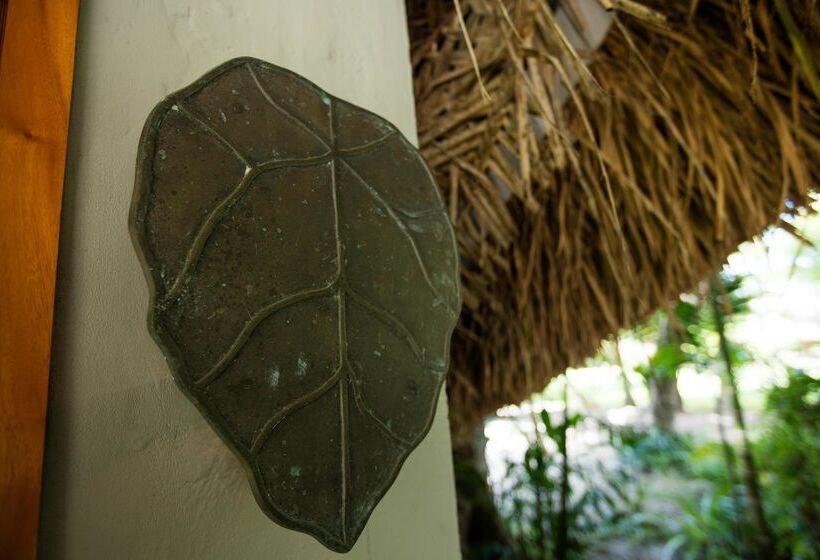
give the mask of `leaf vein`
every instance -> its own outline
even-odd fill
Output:
[[[338,383],[341,377],[342,366],[340,364],[330,377],[318,387],[312,391],[293,401],[268,420],[254,439],[251,449],[251,456],[257,455],[275,429],[286,419],[298,410],[314,402],[324,395],[329,390]]]
[[[340,385],[340,398],[339,403],[340,425],[341,499],[340,508],[340,515],[342,531],[341,538],[343,544],[347,539],[347,525],[349,462],[348,439],[349,435],[348,416],[348,400],[346,375],[342,374]],[[334,231],[337,255],[337,272],[340,279],[344,279],[344,247],[341,240],[340,229],[340,217],[338,201],[337,164],[335,154],[331,161],[331,186],[334,216]],[[348,347],[346,319],[346,310],[345,293],[341,290],[338,296],[338,311],[337,315],[338,329],[339,363],[341,369],[347,358]],[[333,103],[331,99],[328,103],[328,127],[331,152],[335,151],[336,144],[334,121]]]
[[[386,134],[376,139],[354,147],[346,148],[337,148],[337,153],[341,155],[350,155],[361,154],[386,143],[398,134],[396,131],[391,131]]]
[[[405,340],[419,364],[425,369],[438,371],[439,369],[425,361],[424,352],[420,347],[414,336],[408,327],[390,313],[371,302],[365,297],[359,294],[350,287],[346,285],[345,292],[352,297],[350,298],[354,301],[378,320],[389,327],[397,335]]]
[[[367,404],[363,395],[362,395],[359,387],[360,383],[356,370],[349,361],[347,364],[350,371],[353,389],[355,403],[358,410],[362,413],[370,417],[385,434],[405,448],[412,447],[412,442],[402,437],[393,431]]]
[[[179,294],[189,274],[200,258],[206,244],[217,226],[237,201],[246,193],[254,179],[264,172],[282,168],[309,167],[327,162],[330,152],[320,155],[307,158],[285,159],[267,162],[255,168],[246,168],[246,173],[236,186],[210,213],[197,230],[181,269],[171,287],[158,305],[162,308],[167,308]]]
[[[190,109],[186,105],[181,99],[176,99],[175,104],[183,114],[196,124],[203,128],[206,132],[214,137],[232,151],[235,156],[243,163],[246,168],[251,167],[245,156],[225,137],[215,128],[209,123],[196,114]]]
[[[320,143],[326,148],[331,149],[326,141],[303,121],[278,103],[271,97],[261,84],[253,68],[250,64],[245,64],[256,86],[262,95],[269,104],[283,115],[289,120],[297,125]]]
[[[364,179],[344,158],[340,158],[347,168],[366,189],[368,192],[378,203],[382,205],[410,245],[413,251],[425,281],[429,288],[442,304],[452,317],[456,316],[455,310],[451,307],[446,298],[442,296],[434,284],[433,284],[414,238],[410,235],[404,222],[397,215],[393,208],[388,204],[377,190],[367,183]]]
[[[216,380],[241,350],[258,327],[261,322],[277,312],[296,304],[327,296],[332,295],[337,286],[337,279],[322,288],[295,293],[269,304],[257,311],[245,325],[231,345],[215,365],[203,376],[194,383],[199,387],[205,387]]]

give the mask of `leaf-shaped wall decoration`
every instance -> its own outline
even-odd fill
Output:
[[[259,505],[271,518],[283,525],[307,532],[335,551],[349,551],[407,456],[429,430],[449,360],[449,342],[460,308],[457,255],[453,233],[433,179],[417,151],[394,127],[376,115],[331,96],[299,76],[257,59],[233,59],[160,103],[149,116],[140,142],[130,228],[152,289],[149,328],[166,357],[176,381],[245,464]]]

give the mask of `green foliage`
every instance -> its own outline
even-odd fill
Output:
[[[820,380],[799,371],[789,370],[788,384],[768,390],[764,416],[752,424],[753,429],[738,437],[739,414],[725,441],[695,441],[690,437],[654,428],[608,427],[610,444],[618,453],[618,467],[596,465],[582,468],[570,461],[568,511],[571,556],[578,557],[596,540],[600,543],[611,537],[664,544],[662,558],[669,560],[717,560],[760,558],[760,534],[772,533],[776,547],[771,560],[820,560]],[[755,358],[748,349],[731,341],[724,331],[748,312],[751,296],[740,277],[723,275],[698,291],[681,297],[672,310],[661,312],[633,331],[635,338],[657,340],[656,352],[638,369],[646,379],[674,377],[683,365],[723,376],[724,405],[734,414],[739,406],[733,401],[737,388],[733,374]],[[523,560],[553,559],[561,509],[563,456],[568,428],[583,421],[579,415],[571,416],[565,424],[555,424],[543,412],[523,463],[509,466],[507,483],[501,499],[501,512]],[[681,483],[669,493],[681,499],[664,499],[663,515],[651,514],[653,501],[642,511],[642,494],[635,477],[638,472],[673,472],[671,477],[644,477],[644,481],[671,480]],[[679,512],[669,511],[669,502],[676,504]],[[743,451],[750,447],[754,461]]]
[[[719,486],[724,486],[729,484],[724,452],[721,442],[709,441],[696,446],[692,449],[690,455],[687,459],[688,471],[689,476],[693,479],[705,480]]]
[[[692,444],[690,437],[673,432],[658,429],[654,427],[643,429],[630,426],[624,427],[608,427],[610,443],[618,452],[623,462],[645,472],[655,471],[662,472],[673,470],[680,472],[687,472]]]
[[[677,373],[678,368],[687,361],[687,355],[681,348],[681,344],[677,342],[666,342],[658,345],[655,353],[650,359],[650,366],[654,373],[660,377],[674,377]]]
[[[752,551],[744,549],[742,541],[736,538],[736,525],[739,512],[735,511],[732,499],[724,488],[720,490],[710,490],[691,500],[679,500],[681,513],[669,519],[669,531],[672,536],[667,542],[662,552],[662,560],[732,560],[749,557]]]
[[[665,543],[661,557],[667,560],[720,560],[756,558],[754,535],[745,488],[736,476],[737,487],[730,486],[722,443],[713,441],[696,444],[688,437],[653,429],[609,428],[610,442],[620,456],[619,467],[595,465],[583,469],[571,462],[568,510],[570,557],[581,558],[590,545],[614,537],[644,542],[659,539]],[[790,371],[787,385],[770,389],[766,398],[766,415],[760,420],[764,428],[753,448],[759,468],[766,519],[774,531],[778,558],[796,560],[817,560],[820,547],[820,485],[817,474],[820,470],[820,380],[798,371]],[[554,558],[560,512],[563,457],[560,452],[569,430],[584,421],[580,415],[571,415],[566,424],[553,422],[547,413],[541,413],[534,438],[521,465],[509,465],[506,489],[501,497],[501,515],[517,547],[517,559],[538,560]],[[680,512],[660,517],[641,512],[642,494],[635,477],[636,470],[676,472],[695,484],[675,502]]]
[[[778,546],[782,554],[799,559],[817,558],[820,550],[820,471],[820,381],[796,370],[790,370],[787,386],[771,388],[767,397],[768,422],[756,449],[763,472],[762,480],[766,491],[768,516],[772,521],[773,528],[778,535]]]
[[[791,369],[787,385],[770,389],[767,398],[767,415],[764,419],[766,427],[754,448],[760,470],[766,516],[775,534],[778,557],[799,560],[817,559],[820,548],[820,485],[817,474],[820,470],[820,380]],[[690,499],[679,500],[682,515],[670,517],[666,529],[669,539],[664,550],[665,558],[678,560],[699,559],[717,560],[754,557],[751,546],[753,530],[745,513],[748,507],[742,488],[730,488],[720,445],[713,442],[694,447],[688,458],[690,477],[709,482],[708,490]],[[739,511],[735,511],[735,503],[739,504]]]
[[[634,332],[659,340],[656,350],[647,363],[639,366],[635,369],[646,378],[652,375],[663,376],[675,376],[679,368],[686,364],[691,364],[700,369],[713,369],[720,361],[719,350],[714,313],[709,304],[711,295],[708,290],[702,293],[684,294],[680,297],[671,311],[663,310],[658,312],[648,324],[653,328],[646,326]],[[742,277],[722,274],[717,302],[723,313],[724,321],[729,322],[736,320],[748,312],[751,296],[744,287]],[[749,350],[739,345],[731,345],[730,350],[734,366],[739,366],[749,362],[751,357]]]
[[[522,560],[545,560],[555,558],[561,529],[560,519],[562,514],[561,499],[564,457],[561,453],[569,431],[584,419],[580,414],[574,414],[559,424],[553,423],[547,412],[542,412],[536,426],[536,435],[529,445],[522,463],[512,463],[508,466],[506,486],[501,496],[500,511],[510,533],[517,544],[519,556]],[[564,512],[567,522],[567,550],[569,558],[578,558],[599,535],[623,522],[627,522],[638,509],[640,501],[640,491],[630,470],[619,465],[604,467],[599,465],[582,469],[567,460],[569,485],[563,489],[567,492],[567,507]]]

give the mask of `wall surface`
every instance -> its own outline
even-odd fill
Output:
[[[243,55],[258,57],[301,73],[331,93],[383,115],[411,138],[415,138],[412,91],[403,0],[229,0],[221,1],[133,0],[84,0],[81,10],[61,241],[40,543],[41,558],[161,558],[314,559],[337,557],[308,536],[275,526],[257,507],[241,466],[173,383],[163,359],[146,328],[148,289],[128,234],[127,218],[133,185],[136,150],[143,122],[156,102],[227,59]],[[434,426],[425,441],[411,454],[393,487],[375,511],[348,559],[451,559],[459,556],[446,407],[442,398]]]

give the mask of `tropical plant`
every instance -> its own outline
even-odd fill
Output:
[[[692,498],[678,500],[681,514],[667,518],[664,530],[668,539],[663,551],[663,558],[668,560],[758,558],[762,559],[781,558],[795,560],[817,560],[820,553],[820,488],[816,474],[820,469],[820,381],[800,371],[789,369],[787,384],[769,389],[766,400],[765,428],[759,441],[752,446],[759,469],[765,517],[773,533],[775,550],[769,555],[762,556],[757,541],[750,537],[756,530],[755,520],[746,514],[750,507],[748,495],[733,487],[721,458],[721,446],[713,443],[696,446],[690,454],[690,477],[708,482],[708,488]]]
[[[743,310],[748,303],[749,298],[740,295],[741,278],[715,275],[709,281],[710,289],[706,296],[712,312],[713,327],[718,340],[719,355],[723,367],[724,395],[730,403],[734,419],[741,436],[740,455],[741,473],[748,505],[747,509],[753,529],[750,535],[756,555],[762,559],[775,558],[775,541],[763,507],[763,499],[758,468],[751,449],[751,445],[741,402],[739,397],[735,372],[741,356],[740,347],[733,345],[726,334],[726,325]],[[724,443],[730,480],[734,478],[734,466],[733,451],[724,438]],[[739,499],[735,496],[735,503],[739,505]]]
[[[734,527],[738,514],[734,500],[728,494],[727,488],[705,491],[695,499],[677,501],[682,513],[669,519],[668,529],[673,536],[666,543],[661,554],[662,560],[733,560],[750,557],[750,551],[745,549],[743,541],[737,539]]]
[[[635,331],[641,339],[651,338],[656,341],[655,353],[647,357],[647,362],[635,368],[644,378],[650,391],[651,408],[655,427],[660,431],[673,432],[675,416],[682,408],[682,400],[677,389],[678,371],[683,365],[697,360],[697,353],[691,353],[691,349],[697,349],[701,344],[699,337],[700,308],[696,304],[680,298],[671,309],[659,311],[646,325]]]
[[[631,470],[621,465],[582,467],[572,462],[567,451],[567,433],[584,420],[582,415],[565,413],[561,422],[555,424],[545,410],[535,420],[535,432],[522,462],[508,464],[506,484],[501,494],[499,510],[518,549],[519,558],[523,560],[564,560],[578,557],[603,530],[628,520],[638,509],[641,493]],[[566,389],[563,399],[566,405]]]
[[[691,437],[685,435],[659,429],[653,426],[647,429],[631,426],[616,427],[608,426],[610,444],[617,450],[622,461],[627,464],[645,472],[656,471],[662,472],[672,470],[680,472],[687,472],[692,445]]]
[[[820,380],[798,370],[789,369],[787,385],[770,389],[766,399],[767,422],[761,438],[756,447],[757,454],[762,471],[761,479],[767,492],[767,516],[776,535],[779,556],[797,559],[816,559],[820,554],[820,483],[817,478],[820,471]]]

